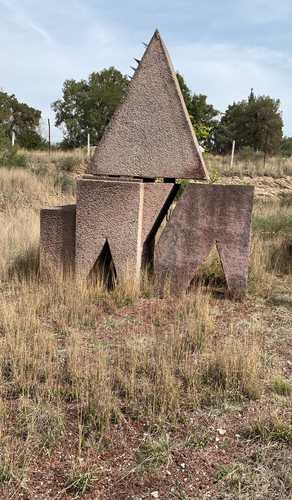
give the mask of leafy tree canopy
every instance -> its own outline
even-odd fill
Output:
[[[281,148],[281,152],[283,156],[290,157],[292,156],[292,137],[284,137],[282,141]]]
[[[191,121],[199,141],[202,145],[208,148],[212,138],[213,131],[218,122],[219,111],[215,109],[213,105],[207,103],[207,96],[202,94],[192,94],[181,74],[177,73],[178,80],[185,102]]]
[[[115,109],[125,96],[129,80],[113,67],[98,72],[94,72],[90,74],[88,80],[84,80],[76,81],[72,79],[65,81],[63,87],[63,94],[62,98],[54,102],[52,106],[56,114],[56,126],[64,126],[64,137],[63,145],[67,147],[73,147],[82,146],[87,143],[87,134],[90,133],[92,144],[96,144],[101,137]]]
[[[266,154],[273,154],[278,152],[282,143],[283,131],[283,123],[280,108],[280,101],[267,96],[255,96],[252,90],[248,99],[233,104],[229,106],[223,115],[215,130],[214,137],[214,144],[213,149],[219,153],[225,153],[230,152],[232,141],[235,140],[237,151],[250,146],[254,152],[260,151]]]
[[[14,130],[16,137],[16,144],[26,148],[39,148],[43,143],[43,139],[36,129],[38,129],[41,116],[41,112],[36,109],[18,101],[14,94],[10,95],[4,91],[0,91],[0,125],[2,132],[6,137],[11,138],[12,133]]]

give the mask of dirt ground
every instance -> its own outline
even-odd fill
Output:
[[[268,389],[264,395],[254,400],[230,401],[215,401],[190,413],[182,414],[181,421],[163,430],[150,428],[134,420],[112,425],[101,441],[91,442],[88,450],[83,452],[80,467],[94,472],[90,479],[90,488],[83,493],[66,485],[66,470],[72,465],[72,460],[78,453],[78,439],[75,428],[69,429],[53,453],[32,458],[27,465],[27,480],[20,485],[10,484],[2,488],[1,498],[54,499],[82,498],[107,500],[169,499],[191,500],[200,499],[292,499],[292,456],[291,435],[275,438],[249,435],[246,430],[259,418],[281,417],[287,422],[291,421],[291,396],[279,395]],[[213,297],[211,313],[220,334],[232,322],[236,324],[243,335],[247,325],[254,324],[260,326],[265,354],[275,373],[280,373],[292,382],[292,276],[277,278],[272,296],[268,299],[248,299],[241,304]],[[109,335],[107,325],[116,323],[122,325],[123,319],[130,318],[145,321],[149,318],[149,305],[144,299],[135,306],[122,308],[118,314],[105,313],[101,316],[96,333],[97,338]],[[162,440],[159,450],[149,463],[139,460],[139,451],[149,437]]]

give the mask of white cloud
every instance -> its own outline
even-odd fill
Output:
[[[270,95],[275,98],[280,98],[282,105],[286,131],[292,133],[292,106],[291,97],[292,75],[291,69],[292,59],[279,52],[262,48],[242,47],[225,44],[209,44],[199,43],[182,46],[173,46],[171,51],[177,68],[185,77],[190,86],[194,91],[206,94],[211,102],[222,111],[231,103],[247,97],[251,88],[258,94]]]
[[[40,25],[33,21],[29,14],[29,9],[24,9],[19,3],[12,0],[0,0],[0,5],[6,9],[8,13],[8,17],[11,23],[15,25],[18,29],[23,29],[27,28],[30,29],[40,36],[42,39],[48,43],[52,42],[51,38],[47,31]]]
[[[52,0],[46,4],[31,0],[0,0],[0,46],[1,50],[0,67],[0,86],[20,99],[42,110],[44,119],[49,117],[54,121],[50,104],[61,95],[62,84],[66,78],[87,78],[90,72],[114,65],[124,73],[131,73],[130,67],[133,63],[133,57],[140,57],[143,50],[141,42],[146,34],[150,39],[152,27],[147,26],[155,22],[154,5],[150,5],[153,16],[144,22],[143,15],[138,16],[138,26],[136,30],[136,20],[138,12],[130,9],[126,1],[124,16],[117,20],[110,13],[108,18],[105,17],[106,7],[100,7],[101,2],[86,0]],[[283,51],[254,46],[251,40],[245,43],[232,43],[226,39],[224,43],[215,43],[211,40],[198,42],[197,32],[182,34],[175,31],[176,21],[169,17],[169,30],[164,35],[176,68],[185,75],[187,82],[194,91],[207,94],[209,101],[222,111],[232,102],[246,97],[252,86],[257,94],[267,94],[281,99],[286,123],[286,132],[292,135],[292,113],[291,90],[292,84],[292,58]],[[237,4],[238,12],[245,21],[248,17],[253,23],[267,21],[275,14],[276,4],[271,8],[269,0],[255,0],[253,12],[250,0],[246,2],[240,0]],[[282,1],[281,15],[292,11],[292,5]],[[180,39],[197,40],[193,43],[177,44],[178,34]],[[213,22],[220,23],[220,19],[210,16],[210,29]],[[235,3],[226,0],[226,4],[230,4],[232,12],[235,13]],[[55,138],[60,138],[60,132],[53,131]],[[188,4],[189,13],[192,5],[185,0],[184,4]],[[173,5],[173,9],[179,16],[179,11]],[[145,2],[144,12],[148,9]],[[135,27],[132,31],[130,25]]]

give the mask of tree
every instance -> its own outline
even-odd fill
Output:
[[[283,156],[290,157],[292,156],[292,137],[284,137],[282,141],[281,148],[281,153]]]
[[[36,130],[27,129],[22,132],[17,141],[18,145],[26,149],[30,149],[34,150],[47,148],[48,146],[48,141],[44,138],[41,135],[37,130]]]
[[[3,133],[5,133],[7,137],[11,139],[12,133],[14,131],[16,138],[16,144],[29,149],[29,148],[37,146],[38,147],[42,144],[43,140],[37,129],[38,129],[41,116],[41,111],[27,105],[18,101],[14,94],[10,95],[3,91],[0,91],[0,125]],[[32,136],[34,139],[32,142]]]
[[[252,89],[248,99],[233,104],[228,107],[215,130],[214,137],[214,149],[220,153],[226,153],[230,151],[233,139],[236,141],[236,146],[238,150],[249,146],[255,152],[260,151],[266,154],[273,154],[278,152],[281,145],[283,134],[283,123],[280,108],[280,101],[267,96],[260,96],[256,97]]]
[[[6,161],[9,155],[12,148],[11,143],[6,132],[5,128],[0,123],[0,165],[2,166]]]
[[[176,74],[180,89],[182,94],[184,98],[185,104],[189,113],[189,114],[191,118],[192,104],[192,96],[191,91],[187,85],[185,81],[183,76],[179,73]]]
[[[87,142],[87,134],[90,133],[92,143],[95,144],[101,137],[113,113],[126,94],[128,83],[127,77],[122,75],[117,69],[111,67],[98,72],[94,72],[90,74],[88,80],[84,80],[76,81],[72,79],[64,81],[62,98],[54,102],[52,107],[56,114],[56,126],[64,126],[65,131],[63,145],[67,147],[73,147],[84,146]]]
[[[202,94],[192,94],[181,74],[177,73],[178,80],[184,99],[190,118],[198,139],[201,144],[208,147],[212,139],[213,131],[217,123],[217,120],[219,113],[212,105],[207,103],[207,96]]]

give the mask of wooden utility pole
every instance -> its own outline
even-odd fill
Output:
[[[264,155],[264,163],[263,165],[265,169],[266,163],[267,152],[268,138],[268,129],[266,128],[265,140]]]
[[[235,146],[235,140],[233,140],[232,145],[231,160],[230,165],[230,169],[232,169],[234,160]]]
[[[49,155],[51,152],[51,133],[50,120],[48,117],[48,143]]]

